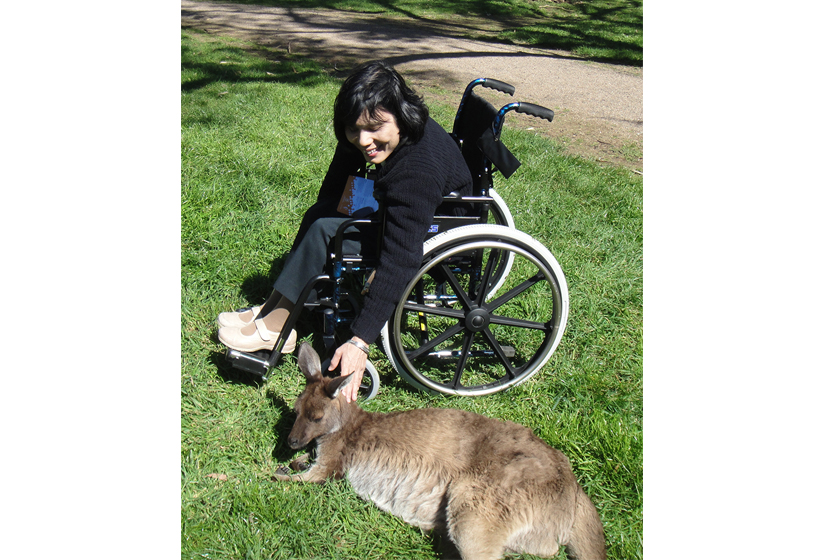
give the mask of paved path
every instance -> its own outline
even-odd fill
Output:
[[[554,110],[556,115],[552,124],[525,118],[521,123],[539,128],[562,140],[572,152],[641,169],[642,161],[634,156],[629,159],[619,150],[633,144],[640,153],[643,144],[642,123],[642,69],[588,62],[571,57],[567,52],[482,42],[460,38],[470,24],[449,25],[441,22],[384,19],[374,15],[337,11],[211,3],[181,0],[183,26],[236,37],[321,61],[341,73],[360,61],[378,58],[387,60],[409,79],[427,98],[436,97],[454,105],[468,82],[477,77],[492,77],[516,86],[515,100],[539,104]],[[443,94],[429,94],[430,84],[442,88]]]

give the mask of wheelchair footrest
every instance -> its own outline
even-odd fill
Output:
[[[251,353],[238,351],[233,349],[228,349],[226,353],[226,360],[230,362],[236,369],[244,370],[259,376],[265,381],[269,370],[269,353],[264,351],[259,351]]]

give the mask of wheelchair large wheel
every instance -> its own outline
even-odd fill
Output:
[[[506,203],[499,193],[494,189],[489,189],[489,195],[493,200],[490,209],[491,217],[495,224],[513,228],[515,228],[514,219]]]
[[[514,219],[506,203],[496,190],[491,188],[488,195],[493,199],[490,209],[489,221],[495,224],[512,228],[515,228]],[[510,252],[501,253],[501,257],[503,265],[499,267],[497,272],[491,280],[491,287],[489,296],[492,296],[501,286],[504,282],[512,267],[515,254]]]
[[[548,361],[560,342],[568,318],[568,290],[564,274],[554,257],[544,246],[523,232],[503,226],[486,224],[460,227],[440,234],[425,243],[423,264],[402,295],[391,319],[383,328],[382,336],[385,352],[397,371],[414,386],[426,390],[454,395],[479,396],[504,390],[530,378]],[[515,254],[516,258],[503,288],[490,295],[491,280],[502,264],[500,260],[506,252]]]

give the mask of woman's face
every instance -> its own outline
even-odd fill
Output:
[[[361,115],[354,125],[345,126],[345,132],[347,139],[363,153],[368,162],[378,164],[384,162],[396,148],[400,140],[400,132],[393,114],[383,109],[379,109],[372,117],[366,112]]]

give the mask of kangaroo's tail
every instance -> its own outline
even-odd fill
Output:
[[[576,497],[575,513],[569,541],[566,547],[567,556],[571,559],[578,560],[605,560],[606,556],[604,533],[602,523],[593,503],[582,488],[578,485]]]

